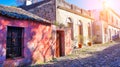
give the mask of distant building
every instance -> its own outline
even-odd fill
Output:
[[[95,20],[93,24],[94,29],[92,30],[94,30],[93,33],[96,37],[97,35],[97,39],[93,42],[98,43],[104,43],[108,42],[113,41],[119,38],[120,32],[120,17],[115,11],[108,7],[109,8],[106,8],[102,10],[92,10],[91,13],[92,11],[92,16],[93,16]]]

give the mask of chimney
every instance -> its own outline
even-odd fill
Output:
[[[32,0],[26,0],[26,6],[31,5],[32,4]]]

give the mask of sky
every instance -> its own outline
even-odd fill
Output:
[[[104,0],[65,0],[68,2],[75,5],[79,6],[80,8],[87,9],[87,10],[90,9],[101,9],[102,7],[102,1]],[[120,0],[106,0],[106,2],[108,5],[110,7],[120,14],[120,9],[119,4],[120,6]],[[16,0],[0,0],[0,4],[4,5],[13,6],[17,6],[18,3],[16,3]]]
[[[120,0],[65,0],[68,2],[75,5],[79,6],[81,8],[89,10],[90,9],[101,9],[103,7],[102,4],[103,1],[106,1],[107,6],[108,6],[114,10],[119,14],[120,14]]]
[[[0,4],[4,5],[13,6],[17,6],[16,1],[17,0],[0,0]]]

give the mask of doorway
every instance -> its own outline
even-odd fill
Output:
[[[64,41],[65,43],[64,39],[65,41],[64,36],[64,31],[62,30],[58,30],[57,33],[56,38],[57,36],[56,41],[56,57],[64,56],[65,54],[65,48]]]

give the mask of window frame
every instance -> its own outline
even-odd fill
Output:
[[[7,26],[7,35],[6,35],[6,59],[13,59],[13,58],[23,58],[24,57],[24,27],[16,27],[16,26]],[[12,45],[13,49],[15,49],[15,48],[20,48],[20,55],[16,52],[15,54],[19,55],[19,56],[16,56],[16,57],[13,55],[11,57],[10,56],[8,57],[8,54],[7,54],[8,50],[7,49],[10,48],[10,52],[12,50],[12,48],[10,47],[10,44],[8,44],[9,41],[8,41],[8,37],[9,37],[8,33],[9,34],[9,32],[11,33],[10,38],[11,38],[11,44],[12,44],[12,32],[13,32],[13,29],[15,33],[20,33],[20,37],[19,36],[17,36],[16,40],[17,39],[17,42],[18,42],[17,44],[18,44],[19,42],[21,42],[21,44],[17,45],[16,47],[15,45]],[[19,41],[19,38],[21,39],[21,41]],[[19,47],[19,46],[21,46]],[[16,31],[17,30],[17,31]],[[21,32],[21,33],[20,32]],[[18,34],[17,34],[18,35]],[[9,45],[9,46],[8,45]],[[19,51],[18,51],[19,52]],[[9,54],[10,54],[10,53]],[[13,56],[13,57],[12,57]]]

